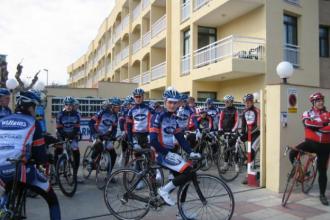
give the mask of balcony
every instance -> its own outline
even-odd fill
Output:
[[[137,41],[133,43],[132,48],[132,50],[133,54],[137,53],[141,48],[141,39],[138,39]]]
[[[151,32],[149,31],[146,33],[145,33],[142,39],[142,46],[145,47],[150,43],[151,37]]]
[[[190,5],[190,0],[186,1],[183,5],[182,3],[181,10],[181,22],[185,22],[184,21],[190,18],[190,9],[191,3]]]
[[[193,55],[194,57],[194,68],[197,68],[214,63],[229,57],[241,59],[261,60],[264,59],[264,47],[265,43],[264,39],[258,38],[248,37],[230,36],[225,38],[206,46],[195,51]]]
[[[121,60],[123,60],[128,57],[129,53],[129,47],[128,46],[124,48],[121,52]]]
[[[211,0],[194,0],[194,11],[195,11],[199,9],[210,1]]]
[[[142,4],[140,3],[133,9],[132,16],[133,21],[137,19],[141,13],[142,9]]]
[[[122,30],[120,31],[123,31],[128,27],[129,23],[129,17],[127,14],[122,21]]]
[[[113,41],[114,39],[113,43],[115,43],[120,39],[122,31],[122,23],[119,24],[119,25],[115,27],[114,32],[114,34]]]
[[[145,71],[147,72],[142,73],[142,85],[144,85],[150,83],[151,75],[150,76],[150,71]]]
[[[141,75],[137,75],[133,77],[132,76],[131,81],[132,83],[136,83],[141,84]]]
[[[150,4],[150,0],[142,0],[142,10],[143,10],[149,6]]]
[[[159,19],[153,24],[152,23],[151,33],[151,37],[153,38],[157,36],[159,34],[166,29],[166,13],[164,16]]]
[[[190,72],[190,68],[191,54],[188,54],[184,56],[181,59],[181,74],[180,74],[181,76],[188,75]]]
[[[300,66],[300,47],[296,45],[290,44],[285,44],[284,47],[284,61],[288,61],[288,62],[292,63],[292,65],[296,68]]]
[[[165,77],[166,73],[166,61],[164,62],[152,67],[151,70],[151,79],[152,81],[155,80]]]
[[[114,60],[114,66],[116,66],[121,62],[122,58],[121,59],[122,56],[120,51],[115,57]]]
[[[112,70],[112,64],[110,61],[107,66],[107,73],[110,73]]]

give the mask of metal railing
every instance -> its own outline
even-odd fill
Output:
[[[186,20],[190,17],[190,8],[191,4],[190,0],[186,1],[183,5],[182,3],[181,10],[181,22],[185,21]]]
[[[137,83],[141,84],[141,75],[137,75],[133,77],[132,76],[131,81],[133,83]]]
[[[166,65],[166,61],[164,62],[152,67],[151,70],[151,80],[154,80],[165,77],[166,73],[165,71]]]
[[[163,31],[164,30],[166,29],[166,13],[164,16],[159,19],[153,24],[152,23],[151,33],[151,37],[153,38]]]
[[[151,37],[151,32],[149,31],[143,35],[142,42],[142,46],[145,47],[150,43]]]
[[[150,71],[145,71],[147,72],[142,73],[142,84],[144,85],[150,83],[151,76],[150,75]]]
[[[150,0],[142,0],[142,9],[144,9],[150,5]]]
[[[190,72],[190,68],[191,54],[186,54],[188,55],[182,56],[181,61],[181,74],[180,74],[181,76],[186,75],[188,75]]]
[[[123,60],[128,57],[129,53],[129,47],[128,46],[124,48],[121,52],[121,60]]]
[[[300,65],[300,47],[296,45],[290,44],[285,44],[284,47],[284,60],[290,62],[295,67],[299,67]]]
[[[246,37],[234,36],[232,35],[213,43],[194,51],[193,55],[194,59],[194,68],[198,68],[207,65],[211,63],[217,62],[228,57],[236,58],[241,59],[247,59],[260,60],[264,59],[265,49],[265,40],[261,38],[250,37]]]
[[[133,21],[137,18],[138,18],[141,13],[142,9],[142,4],[140,3],[133,9],[132,16]]]
[[[194,10],[196,11],[197,10],[209,2],[211,0],[194,0]]]
[[[141,48],[141,38],[139,39],[133,43],[132,48],[132,50],[133,54],[134,54],[140,50]]]

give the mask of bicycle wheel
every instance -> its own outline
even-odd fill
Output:
[[[203,171],[206,171],[210,169],[212,165],[213,160],[212,159],[212,151],[211,147],[208,143],[204,143],[201,147],[202,148],[200,153],[206,157],[203,160],[203,165],[200,169]]]
[[[305,165],[304,170],[304,180],[302,186],[302,191],[307,194],[312,188],[316,177],[317,172],[316,163],[317,158],[308,158],[308,159]]]
[[[177,199],[179,212],[183,220],[194,219],[215,219],[219,220],[224,219],[231,219],[234,211],[235,205],[234,197],[231,190],[224,181],[217,177],[205,174],[200,174],[202,175],[197,175],[195,181],[190,181],[186,183],[179,188],[178,195]]]
[[[24,217],[25,211],[25,205],[27,189],[24,185],[18,184],[16,189],[10,193],[14,193],[14,195],[10,195],[10,199],[8,203],[8,210],[10,210],[13,212],[11,213],[7,213],[6,212],[5,217],[9,216],[6,214],[10,214],[8,219],[12,219],[16,220],[21,219]],[[7,218],[2,218],[5,219]]]
[[[105,151],[103,151],[100,156],[99,163],[97,167],[96,174],[96,182],[97,188],[102,189],[105,187],[107,180],[111,173],[112,168],[111,165],[111,158],[109,152]]]
[[[288,175],[288,177],[284,193],[283,192],[282,202],[282,206],[285,207],[290,196],[295,186],[297,180],[296,177],[297,174],[296,173],[297,168],[295,165],[291,170]]]
[[[113,173],[109,178],[106,185],[104,192],[104,200],[108,209],[116,218],[124,220],[134,219],[141,219],[149,212],[152,193],[151,187],[149,183],[145,177],[141,177],[137,171],[130,169],[122,169]],[[137,190],[136,187],[139,181],[143,181],[146,187],[142,189]],[[130,182],[127,180],[131,180]]]
[[[219,159],[217,163],[216,163],[219,176],[227,182],[229,182],[235,180],[238,176],[240,172],[242,164],[241,163],[238,156],[237,157],[235,161],[235,153],[230,149],[228,150],[224,150],[224,152],[217,158]],[[226,156],[228,157],[226,162]],[[226,163],[226,167],[225,164],[225,162]],[[228,152],[229,150],[229,154]]]
[[[92,169],[90,169],[89,165],[91,164],[92,160],[91,156],[92,156],[93,149],[92,146],[88,146],[85,151],[83,157],[82,163],[83,171],[83,177],[86,179],[88,179],[92,171]]]
[[[77,187],[77,176],[73,171],[74,164],[73,161],[67,159],[66,155],[62,155],[59,159],[57,163],[57,169],[56,167],[57,175],[57,180],[59,184],[60,188],[64,195],[71,197],[75,194]]]

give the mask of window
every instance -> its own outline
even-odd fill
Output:
[[[210,99],[216,100],[217,96],[217,93],[215,92],[197,92],[197,101],[204,101],[208,98],[212,98]]]
[[[319,31],[319,45],[320,57],[329,57],[329,28],[324,26],[320,26]]]
[[[216,28],[204,27],[199,26],[198,29],[198,49],[206,46],[215,42],[216,42],[217,37],[216,32]]]
[[[292,16],[288,15],[284,15],[284,39],[286,44],[297,45],[298,45],[297,27],[297,17]]]
[[[188,31],[184,31],[183,34],[183,56],[184,56],[190,53],[190,30],[186,30]]]

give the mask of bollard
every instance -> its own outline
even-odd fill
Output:
[[[247,183],[248,181],[248,186],[257,187],[259,187],[259,181],[257,179],[257,171],[256,173],[253,169],[252,171],[252,126],[250,125],[248,125],[248,161],[247,170],[248,176]]]

